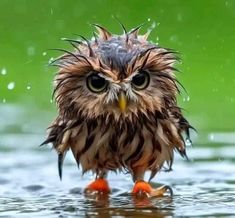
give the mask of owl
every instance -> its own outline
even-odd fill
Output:
[[[157,196],[162,195],[170,189],[167,185],[154,189],[148,182],[163,168],[171,169],[175,150],[179,152],[181,156],[186,157],[185,146],[185,140],[190,140],[189,131],[191,126],[184,117],[176,99],[180,84],[175,76],[176,69],[174,65],[179,59],[176,52],[171,49],[161,47],[154,43],[148,41],[149,32],[143,35],[139,34],[140,25],[128,32],[123,26],[124,33],[120,35],[113,34],[100,25],[94,24],[96,31],[90,41],[81,36],[81,40],[73,39],[66,39],[73,47],[72,51],[57,49],[64,53],[50,64],[59,67],[54,80],[54,90],[53,95],[58,108],[58,115],[48,129],[48,136],[44,144],[52,143],[53,147],[58,152],[58,166],[60,179],[62,175],[62,169],[63,161],[67,151],[71,150],[78,166],[81,166],[83,172],[92,171],[95,175],[95,179],[85,188],[85,192],[109,193],[111,190],[107,181],[107,175],[109,171],[125,171],[131,175],[134,185],[132,191],[133,196],[144,192],[150,196]],[[150,171],[150,177],[148,181],[144,180],[145,171]]]

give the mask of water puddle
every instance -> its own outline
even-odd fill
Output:
[[[182,160],[177,154],[172,172],[161,172],[153,179],[153,185],[157,187],[158,183],[169,185],[174,189],[174,196],[150,199],[145,198],[139,199],[134,199],[130,194],[133,184],[129,175],[110,173],[108,178],[112,189],[112,194],[109,196],[85,196],[82,189],[93,179],[93,175],[89,174],[82,176],[81,171],[77,169],[76,164],[71,154],[67,156],[65,162],[63,180],[60,182],[57,171],[57,158],[55,152],[46,146],[41,148],[38,146],[42,141],[44,137],[44,129],[52,117],[37,113],[37,116],[29,117],[29,114],[17,107],[8,106],[0,107],[1,114],[7,110],[9,113],[5,117],[1,117],[0,160],[0,217],[77,217],[81,216],[94,217],[153,217],[176,216],[235,216],[235,147],[228,138],[229,134],[222,133],[214,133],[213,140],[204,147],[196,144],[192,147],[188,147],[188,154],[190,161]],[[222,141],[223,134],[226,134],[226,138],[225,142]],[[42,118],[37,120],[33,117]],[[231,137],[235,137],[232,133]]]

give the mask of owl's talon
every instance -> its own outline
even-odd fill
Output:
[[[96,193],[94,192],[108,194],[111,192],[108,184],[107,180],[100,178],[101,179],[97,179],[91,183],[85,188],[84,192],[87,193]]]
[[[167,185],[164,185],[156,189],[152,189],[151,193],[150,194],[151,197],[158,197],[165,196],[165,194],[169,193],[169,196],[172,197],[173,195],[173,191],[171,187]]]
[[[167,193],[169,193],[171,197],[173,195],[173,191],[171,187],[166,185],[160,187],[155,189],[153,189],[149,183],[142,181],[137,181],[134,186],[132,192],[133,195],[135,196],[139,196],[144,197],[142,196],[153,197],[161,197],[165,195]]]

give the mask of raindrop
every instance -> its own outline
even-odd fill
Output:
[[[159,37],[156,37],[156,45],[159,45]]]
[[[32,89],[31,88],[31,85],[29,83],[26,88],[28,90]]]
[[[182,20],[182,16],[179,12],[179,14],[177,14],[177,19],[180,23]]]
[[[156,26],[156,22],[153,22],[150,27],[149,29],[148,27],[148,32],[151,32]]]
[[[30,45],[27,49],[27,52],[28,56],[34,56],[35,54],[35,47],[31,46]]]
[[[156,22],[153,22],[151,25],[151,30],[153,30],[156,26]]]
[[[50,103],[53,103],[53,100],[51,98]]]
[[[7,73],[6,67],[5,69],[4,67],[1,71],[1,72],[2,75],[6,75]]]
[[[54,59],[52,56],[49,60],[49,64],[51,64]]]
[[[213,87],[212,92],[218,92],[218,88],[214,88]]]
[[[43,52],[42,55],[45,56],[47,55],[47,52]]]
[[[183,102],[185,102],[188,101],[186,102],[190,101],[190,97],[188,96],[183,98]]]
[[[173,35],[170,37],[170,41],[175,42],[179,41],[178,40],[178,36],[177,35]]]
[[[185,141],[186,146],[192,146],[192,142],[188,137]]]
[[[214,141],[215,137],[214,138],[214,134],[210,134],[209,137],[210,140],[213,141]]]
[[[6,103],[6,99],[4,97],[2,101],[4,103]]]
[[[148,22],[152,21],[150,20],[152,19],[148,18]]]
[[[15,82],[10,82],[7,86],[7,87],[9,90],[13,90],[15,86]]]

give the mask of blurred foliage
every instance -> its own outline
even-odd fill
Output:
[[[25,0],[18,1],[8,0],[0,0],[0,7],[0,100],[1,104],[6,103],[17,103],[29,108],[33,105],[43,110],[55,110],[54,104],[51,104],[52,80],[56,69],[47,67],[48,59],[55,57],[59,54],[48,50],[52,48],[70,48],[65,42],[61,42],[60,38],[67,37],[76,38],[75,34],[81,34],[87,37],[92,37],[92,29],[89,23],[100,23],[115,33],[120,34],[122,31],[115,17],[121,20],[128,30],[144,22],[146,24],[143,28],[142,33],[152,26],[156,26],[149,38],[164,47],[172,48],[180,52],[183,62],[178,66],[181,71],[177,76],[187,90],[189,97],[183,92],[179,99],[180,105],[186,109],[185,114],[199,131],[234,131],[235,127],[234,117],[235,113],[235,97],[234,90],[235,80],[234,69],[235,51],[234,47],[235,37],[234,25],[235,15],[235,0],[219,1],[209,0],[205,1],[199,0],[151,0],[147,1],[137,0],[115,0],[111,1],[105,0],[92,0],[86,1],[76,0],[41,0],[37,1]]]

